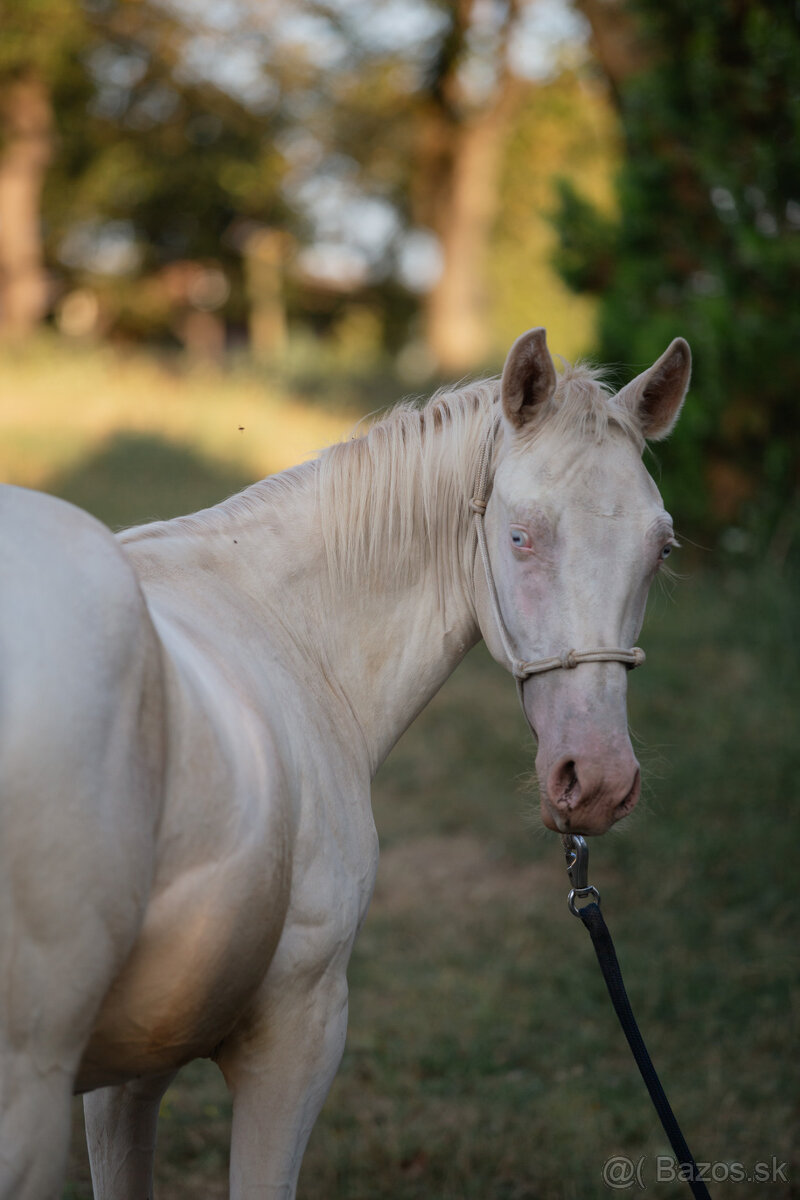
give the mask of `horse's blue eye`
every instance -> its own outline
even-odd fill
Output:
[[[672,545],[666,544],[668,545],[664,546],[661,552],[661,559],[665,559],[669,557],[671,553],[672,549]]]
[[[512,528],[510,535],[512,543],[516,548],[528,548],[530,545],[530,539],[523,529]]]

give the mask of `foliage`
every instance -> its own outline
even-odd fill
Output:
[[[46,77],[58,69],[64,56],[74,52],[80,46],[84,36],[83,10],[79,0],[3,0],[2,13],[2,37],[0,41],[0,83],[31,71]]]
[[[668,502],[695,529],[716,529],[733,521],[750,523],[751,533],[772,533],[782,545],[787,541],[787,510],[797,503],[800,430],[795,410],[800,383],[800,314],[796,302],[800,277],[800,26],[793,6],[731,0],[703,6],[689,0],[629,0],[641,23],[643,69],[624,82],[621,112],[625,157],[618,181],[618,219],[611,223],[565,183],[557,220],[562,240],[557,264],[571,286],[600,295],[599,348],[600,361],[625,363],[633,374],[656,357],[674,335],[687,336],[695,355],[694,392],[674,439],[663,454]]]
[[[414,36],[385,37],[391,17],[361,0],[344,6],[329,0],[307,1],[339,48],[336,63],[303,98],[307,133],[315,140],[320,156],[311,173],[351,187],[357,213],[359,196],[377,199],[395,218],[394,233],[370,268],[382,294],[402,263],[405,249],[418,234],[434,234],[441,253],[442,275],[417,302],[417,326],[442,363],[443,333],[453,359],[443,370],[453,374],[497,364],[513,339],[534,322],[547,324],[553,345],[570,357],[585,352],[592,337],[594,302],[587,298],[576,302],[554,273],[549,260],[553,235],[544,214],[553,206],[552,176],[562,170],[607,204],[608,177],[616,152],[616,122],[605,95],[582,74],[565,66],[550,78],[532,81],[508,68],[512,48],[535,4],[486,5],[445,0],[408,5]],[[408,310],[387,312],[388,340],[393,347],[408,336]],[[477,310],[480,334],[471,325]],[[448,271],[459,283],[448,288]],[[451,301],[458,294],[465,309]]]
[[[287,222],[279,187],[285,166],[274,142],[280,123],[268,103],[247,101],[213,83],[212,72],[192,68],[201,31],[182,21],[173,9],[150,0],[127,3],[122,0],[5,0],[0,78],[33,71],[48,86],[56,125],[55,150],[43,198],[47,259],[65,287],[90,282],[129,332],[146,335],[168,323],[170,300],[158,284],[134,287],[132,279],[146,280],[170,262],[189,260],[221,264],[234,287],[230,315],[242,321],[241,239],[249,223]],[[120,244],[129,261],[105,273],[95,266],[104,237]]]
[[[590,209],[598,221],[610,222],[612,168],[619,156],[617,122],[604,91],[583,72],[565,71],[556,78],[531,89],[511,127],[500,182],[500,209],[492,236],[489,281],[493,342],[498,358],[521,332],[534,325],[546,326],[550,349],[572,361],[589,350],[594,337],[596,303],[587,295],[577,296],[553,271],[551,260],[557,239],[548,216],[555,205],[559,175],[598,205]]]
[[[242,260],[250,236],[265,226],[281,230],[282,259],[263,291],[282,274],[273,296],[280,320],[335,342],[355,310],[372,314],[374,351],[396,353],[411,344],[409,380],[431,367],[433,311],[476,358],[450,365],[450,374],[492,365],[536,312],[563,333],[556,341],[569,355],[583,349],[592,325],[593,301],[572,305],[547,263],[550,238],[540,208],[551,203],[549,176],[565,166],[592,190],[608,169],[611,120],[607,103],[567,73],[562,82],[535,84],[509,69],[509,53],[533,3],[490,6],[457,0],[409,0],[402,16],[390,6],[311,0],[266,5],[249,0],[219,9],[190,0],[31,0],[5,0],[0,89],[16,73],[35,73],[50,97],[56,127],[43,199],[46,262],[60,326],[79,336],[83,327],[137,341],[188,341],[189,279],[171,268],[196,264],[222,268],[232,292],[216,309],[239,342],[258,288]],[[309,263],[319,248],[350,263],[352,278],[316,276]],[[436,292],[437,242],[445,273],[455,270],[462,283]],[[482,194],[482,220],[474,221],[477,192]],[[69,291],[84,290],[68,314]],[[418,266],[428,253],[428,277]]]

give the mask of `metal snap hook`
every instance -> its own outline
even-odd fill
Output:
[[[601,900],[599,891],[592,885],[588,884],[588,865],[589,853],[587,841],[580,835],[569,834],[562,837],[566,860],[566,867],[572,887],[568,895],[568,906],[573,915],[579,916],[580,912],[575,902],[576,898],[581,899],[590,897],[599,905]]]

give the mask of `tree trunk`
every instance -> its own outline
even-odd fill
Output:
[[[284,275],[287,246],[287,235],[279,229],[259,228],[245,238],[242,249],[244,258],[246,292],[250,307],[249,322],[250,349],[254,359],[271,362],[285,353],[288,335],[284,293]]]
[[[442,252],[442,273],[429,294],[427,306],[427,342],[439,369],[446,373],[459,373],[484,363],[490,350],[486,277],[488,245],[498,205],[499,177],[505,129],[494,113],[463,124],[453,132],[452,160],[436,204],[439,215],[435,228]]]
[[[442,255],[442,275],[429,293],[426,311],[426,342],[440,371],[456,375],[483,365],[492,350],[489,333],[487,271],[489,242],[499,203],[500,175],[507,134],[526,85],[511,76],[507,67],[507,47],[517,15],[518,0],[509,3],[503,28],[499,31],[492,64],[482,64],[495,74],[495,83],[480,101],[469,95],[461,74],[471,55],[470,35],[475,0],[455,0],[450,4],[451,28],[442,45],[419,117],[420,138],[414,201],[417,219],[437,235]]]
[[[591,29],[591,49],[607,80],[617,110],[621,107],[622,90],[629,77],[647,66],[649,59],[636,16],[628,0],[576,0],[576,7],[586,17]]]
[[[43,316],[48,306],[48,288],[43,263],[40,217],[41,192],[45,173],[52,151],[52,115],[47,90],[42,81],[32,74],[6,81],[0,101],[0,128],[2,132],[2,148],[0,152],[0,335],[9,338],[19,338],[31,333]]]

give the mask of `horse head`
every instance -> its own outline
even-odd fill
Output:
[[[663,439],[675,424],[689,384],[691,359],[687,342],[676,338],[655,364],[613,395],[587,367],[567,368],[559,379],[546,345],[544,329],[534,329],[512,346],[502,376],[500,425],[492,490],[485,504],[486,574],[476,566],[479,623],[492,655],[517,673],[524,712],[539,744],[536,764],[544,825],[562,833],[600,834],[633,809],[640,794],[640,770],[628,734],[626,703],[628,661],[623,652],[610,661],[581,661],[585,650],[630,651],[639,635],[650,585],[675,543],[672,521],[641,458],[646,439]]]

